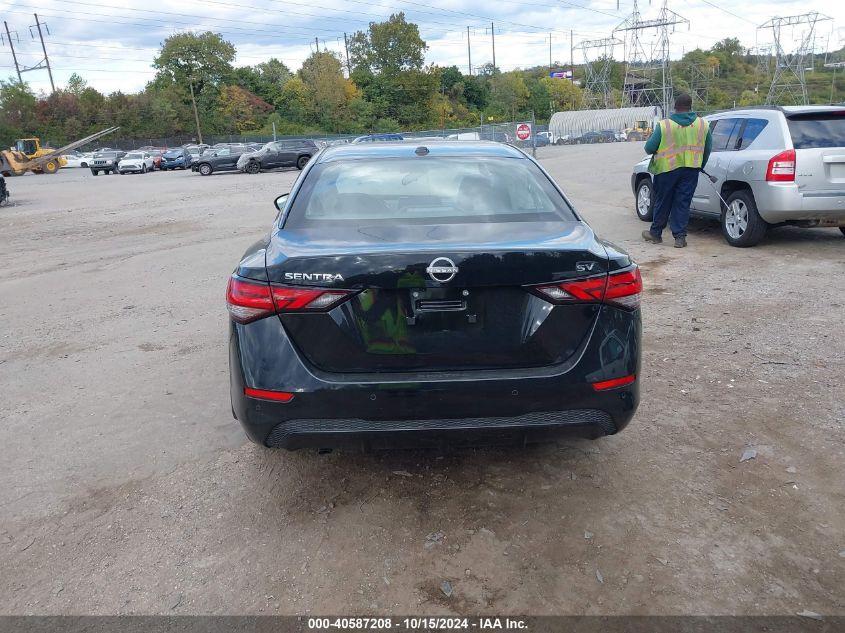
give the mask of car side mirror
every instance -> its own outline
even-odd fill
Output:
[[[283,211],[289,197],[289,193],[280,195],[276,198],[274,202],[275,206],[279,212]]]

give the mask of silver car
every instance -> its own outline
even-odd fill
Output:
[[[838,227],[845,235],[845,108],[838,106],[768,106],[727,111],[705,117],[709,122],[713,138],[712,152],[704,169],[716,182],[702,172],[691,205],[691,215],[719,219],[725,239],[733,246],[744,247],[757,245],[771,226],[788,224],[804,227]],[[646,157],[635,166],[632,178],[636,212],[642,221],[651,221],[654,198],[652,175],[647,171],[650,157]]]

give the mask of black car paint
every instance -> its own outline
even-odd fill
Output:
[[[219,171],[233,171],[237,170],[237,160],[245,150],[234,151],[230,148],[219,148],[203,155],[190,164],[192,172],[199,172],[204,175],[209,175],[214,172]],[[203,168],[204,165],[208,167]]]
[[[272,445],[293,449],[308,446],[331,446],[349,441],[373,447],[387,437],[409,436],[411,446],[423,441],[424,433],[403,431],[397,420],[425,420],[443,422],[435,436],[453,441],[479,429],[464,428],[459,421],[467,419],[512,417],[565,410],[605,412],[612,421],[608,428],[586,422],[535,428],[510,428],[522,442],[567,432],[591,438],[623,429],[634,415],[639,401],[639,381],[605,392],[594,391],[591,383],[640,372],[641,313],[605,304],[557,305],[550,310],[573,324],[574,335],[563,341],[546,340],[537,347],[530,362],[502,368],[500,358],[474,359],[460,367],[454,365],[455,353],[438,363],[414,367],[388,361],[378,366],[360,362],[362,352],[344,342],[343,325],[356,318],[354,302],[347,302],[323,314],[283,314],[245,324],[230,322],[230,381],[233,412],[253,441],[265,445],[273,432],[289,422],[344,418],[386,424],[379,432],[295,433]],[[366,293],[450,292],[469,285],[473,294],[505,284],[524,301],[543,301],[531,294],[530,285],[586,276],[578,264],[595,262],[599,272],[624,270],[633,264],[628,254],[598,237],[579,218],[554,235],[553,228],[532,223],[485,236],[472,226],[473,241],[467,242],[467,226],[380,226],[376,235],[369,229],[358,235],[283,229],[284,213],[280,212],[275,230],[249,248],[234,273],[243,278],[275,283],[284,279],[284,272],[327,270],[344,276],[335,286]],[[449,255],[461,271],[448,285],[432,281],[423,271],[434,257]],[[244,396],[244,387],[294,392],[293,401],[283,404]],[[367,278],[366,266],[391,271]],[[336,330],[319,327],[319,320],[341,324]],[[307,168],[290,192],[292,200],[307,173]],[[307,352],[296,343],[314,336]],[[520,257],[519,266],[505,266],[508,257]],[[391,244],[409,244],[409,248],[391,252]]]
[[[271,143],[268,149],[262,149],[250,156],[249,160],[244,170],[249,171],[249,164],[257,165],[259,170],[265,170],[293,166],[300,167],[319,151],[315,143],[307,140],[297,141],[279,141]]]
[[[121,159],[125,156],[127,152],[117,150],[113,150],[108,152],[104,152],[99,155],[96,152],[92,158],[90,169],[93,175],[97,175],[102,171],[108,174],[113,173],[118,173],[118,165]]]

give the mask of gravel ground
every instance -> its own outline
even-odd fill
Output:
[[[838,230],[777,229],[754,250],[727,247],[714,223],[694,222],[686,250],[641,244],[628,176],[642,149],[632,143],[543,149],[539,156],[599,233],[630,250],[644,270],[643,404],[630,426],[618,436],[532,448],[362,454],[271,451],[249,444],[229,413],[224,282],[243,250],[267,229],[275,214],[271,200],[290,186],[298,172],[203,177],[184,172],[92,177],[86,169],[8,179],[15,206],[0,209],[0,385],[0,614],[486,613],[581,614],[845,614],[845,460],[843,456],[845,345],[840,325],[845,299],[845,242]],[[444,579],[454,587],[450,598],[440,590]],[[740,462],[750,448],[757,457]]]

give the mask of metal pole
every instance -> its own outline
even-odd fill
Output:
[[[574,73],[574,34],[573,30],[570,30],[570,64],[571,80],[574,85],[574,78],[575,80]]]
[[[834,98],[835,78],[836,68],[834,65],[833,72],[832,80],[831,84],[830,103],[832,106],[834,103]]]
[[[277,140],[276,127],[275,121],[272,122],[273,140],[275,141]]]
[[[471,77],[472,73],[471,53],[470,38],[470,28],[471,27],[467,26],[467,42],[468,62],[468,66],[469,74]]]
[[[5,28],[9,42],[13,58],[16,71],[19,79],[19,83],[23,84],[20,69],[14,48],[8,25],[6,21],[4,21]]]
[[[495,41],[495,37],[494,24],[495,23],[491,22],[491,26],[492,48],[492,54],[493,72],[495,75],[496,68],[496,64]]]
[[[50,80],[51,84],[52,92],[55,92],[55,87],[52,74],[50,65],[44,41],[40,22],[37,14],[34,14],[36,24],[44,55],[45,62]]]
[[[549,36],[549,73],[551,74],[553,71],[552,49],[552,34],[550,31]]]
[[[532,151],[532,156],[536,158],[536,140],[535,119],[535,115],[533,109],[531,112],[531,129]]]
[[[197,129],[198,143],[203,144],[202,136],[195,97],[192,80],[189,83],[195,121]]]

